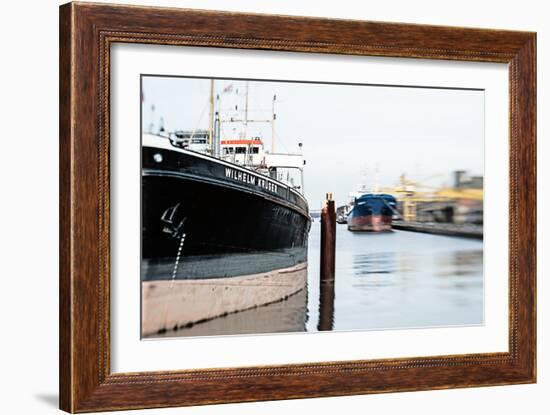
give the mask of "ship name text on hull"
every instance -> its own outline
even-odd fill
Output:
[[[225,177],[235,181],[253,185],[269,191],[274,193],[278,193],[278,185],[266,179],[257,176],[253,174],[248,173],[230,168],[226,167],[225,170]]]

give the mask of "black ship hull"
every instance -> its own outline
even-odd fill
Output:
[[[191,151],[177,151],[169,148],[149,147],[144,145],[142,149],[142,281],[206,279],[232,277],[255,274],[291,267],[307,262],[307,244],[310,221],[307,204],[301,195],[284,184],[242,167]]]

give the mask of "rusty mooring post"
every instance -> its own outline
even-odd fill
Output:
[[[336,220],[335,203],[332,199],[332,193],[327,193],[321,212],[321,239],[320,262],[320,278],[321,282],[333,282],[335,274],[335,255],[336,233]]]
[[[336,233],[336,219],[335,204],[331,193],[327,193],[321,212],[321,239],[320,262],[320,284],[319,315],[318,330],[323,331],[332,330],[334,318],[335,278],[335,255]]]

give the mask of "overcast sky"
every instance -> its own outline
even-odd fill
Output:
[[[348,201],[349,193],[363,186],[394,186],[403,172],[408,178],[433,186],[452,185],[451,175],[454,170],[468,170],[471,174],[483,175],[484,142],[484,91],[356,85],[313,84],[263,81],[249,81],[249,118],[266,119],[271,117],[272,98],[276,93],[276,120],[275,150],[283,152],[297,151],[299,142],[303,143],[303,153],[307,162],[305,170],[305,190],[311,209],[318,209],[326,192],[332,192],[339,205]],[[152,122],[158,125],[161,116],[167,130],[208,128],[210,83],[208,79],[146,76],[142,78],[143,106],[143,127],[146,131]],[[215,89],[220,95],[221,107],[225,114],[234,113],[234,105],[244,108],[245,82],[230,80],[216,80]],[[249,133],[262,136],[267,150],[271,147],[271,127],[267,124],[250,124]],[[227,123],[222,131],[222,138],[235,134]]]

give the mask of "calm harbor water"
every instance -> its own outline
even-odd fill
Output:
[[[319,272],[320,222],[312,223],[309,241],[308,264],[308,288],[284,301],[196,324],[192,327],[164,333],[167,337],[252,333],[295,332],[327,330],[361,330],[411,328],[483,324],[483,242],[478,240],[401,231],[394,231],[386,233],[350,233],[345,225],[337,225],[336,281],[334,287],[319,287]]]
[[[430,327],[435,326],[472,325],[483,324],[483,242],[478,240],[402,231],[394,231],[387,233],[362,233],[348,232],[345,225],[338,225],[337,234],[336,279],[332,330],[345,330]],[[312,228],[310,239],[308,286],[309,294],[307,331],[315,331],[319,327],[319,285],[318,281],[320,224],[316,221]]]

